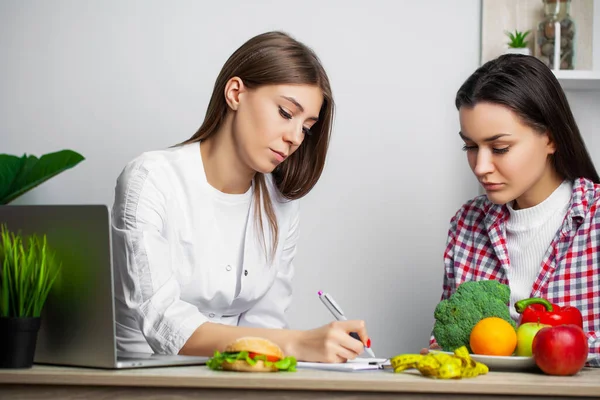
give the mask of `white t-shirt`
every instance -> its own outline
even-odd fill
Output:
[[[217,224],[221,238],[225,246],[224,258],[227,263],[235,272],[237,278],[235,296],[239,294],[241,286],[241,282],[244,245],[247,223],[253,191],[253,186],[245,194],[227,194],[211,187],[213,196],[213,202]]]

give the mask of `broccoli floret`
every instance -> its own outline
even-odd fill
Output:
[[[510,288],[506,285],[494,280],[484,280],[482,281],[469,281],[461,284],[449,299],[443,300],[438,304],[434,312],[435,321],[433,332],[436,341],[444,351],[453,351],[462,346],[467,346],[470,352],[469,340],[472,329],[481,319],[489,317],[498,317],[504,319],[516,328],[516,324],[511,318],[509,309],[510,295]]]

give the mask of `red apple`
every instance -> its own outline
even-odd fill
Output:
[[[545,373],[551,375],[574,375],[582,369],[586,362],[588,354],[588,343],[587,338],[583,330],[578,326],[573,324],[542,328],[535,336],[533,340],[532,349],[533,356],[538,367]]]

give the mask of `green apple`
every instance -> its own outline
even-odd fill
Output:
[[[551,326],[546,324],[541,324],[537,322],[528,322],[520,325],[517,330],[517,344],[516,355],[521,356],[532,357],[532,346],[533,340],[538,331],[545,327]]]

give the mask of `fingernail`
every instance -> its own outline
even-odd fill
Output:
[[[370,348],[371,346],[371,341],[370,337],[367,341],[367,348]]]

